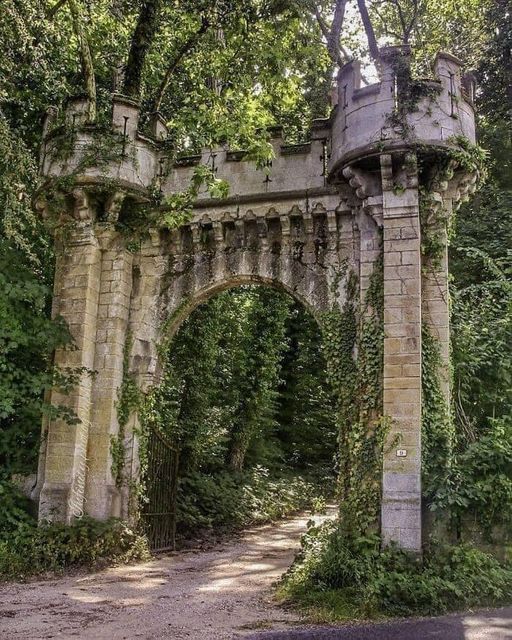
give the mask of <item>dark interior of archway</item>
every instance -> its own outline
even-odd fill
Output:
[[[326,378],[320,330],[316,321],[306,309],[286,293],[260,285],[247,285],[223,291],[196,308],[185,321],[173,339],[165,355],[165,369],[161,384],[152,394],[146,413],[146,427],[163,433],[178,451],[177,532],[183,538],[208,528],[232,528],[270,519],[301,508],[319,506],[334,486],[336,437],[332,398]]]

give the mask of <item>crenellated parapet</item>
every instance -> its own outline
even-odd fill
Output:
[[[154,115],[150,124],[153,136],[144,135],[139,130],[140,107],[137,102],[124,96],[114,94],[112,98],[112,108],[110,120],[107,124],[88,124],[87,119],[87,98],[82,96],[69,99],[66,104],[60,121],[54,111],[49,112],[45,124],[40,169],[41,174],[50,181],[61,185],[71,178],[78,185],[90,186],[104,184],[117,186],[141,198],[145,198],[161,168],[162,140],[168,135],[159,114]]]
[[[263,167],[242,150],[205,149],[199,154],[174,158],[169,152],[167,127],[160,113],[152,114],[143,134],[140,129],[140,105],[135,101],[117,94],[113,96],[110,121],[102,125],[91,125],[86,122],[87,104],[85,97],[70,99],[59,122],[53,109],[47,118],[40,171],[48,180],[69,186],[70,181],[84,187],[102,185],[119,188],[140,201],[158,193],[162,199],[189,189],[198,167],[207,167],[215,178],[223,180],[230,189],[225,204],[321,196],[336,187],[354,183],[354,172],[358,166],[368,173],[377,169],[381,153],[406,153],[412,150],[422,157],[453,149],[460,137],[474,143],[475,131],[473,106],[474,82],[472,76],[462,74],[462,63],[449,54],[439,53],[434,64],[434,79],[418,80],[411,77],[408,47],[388,47],[381,50],[380,83],[363,86],[359,62],[353,61],[340,70],[337,82],[338,102],[330,118],[313,122],[309,142],[288,145],[279,126],[269,132],[273,155]],[[195,206],[197,210],[217,208],[220,199],[212,198],[205,185],[200,190]]]
[[[270,130],[270,141],[273,151],[271,160],[261,166],[244,151],[224,149],[204,149],[201,154],[171,158],[167,143],[167,130],[160,114],[153,114],[150,124],[151,135],[141,133],[138,126],[140,117],[139,105],[135,101],[115,94],[112,101],[112,117],[108,126],[95,126],[86,123],[87,101],[83,96],[68,101],[61,122],[57,121],[55,109],[50,111],[46,122],[40,170],[48,185],[70,191],[71,187],[119,189],[139,201],[147,200],[157,192],[163,202],[167,196],[188,191],[198,167],[207,167],[214,177],[225,182],[229,188],[229,196],[223,199],[224,205],[237,207],[239,203],[280,199],[298,199],[333,193],[333,188],[328,186],[326,169],[329,151],[329,120],[318,120],[313,123],[311,141],[299,144],[286,144],[281,127]],[[200,210],[217,207],[219,200],[211,197],[206,187],[201,187],[194,207]],[[197,215],[203,217],[204,211]]]

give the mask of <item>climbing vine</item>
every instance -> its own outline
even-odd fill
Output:
[[[413,128],[408,124],[407,116],[417,110],[421,101],[426,98],[431,102],[435,101],[442,91],[442,86],[434,83],[412,77],[409,58],[400,51],[394,51],[389,54],[387,59],[395,76],[396,86],[395,107],[392,112],[388,114],[387,119],[388,126],[400,129],[405,140],[413,137]],[[427,112],[432,109],[428,107]]]
[[[422,327],[422,462],[424,494],[430,502],[439,490],[444,488],[453,457],[454,425],[448,400],[443,390],[442,376],[452,376],[441,356],[441,347],[439,341],[430,329],[427,323],[423,322]],[[452,179],[456,170],[475,176],[477,184],[486,179],[485,163],[488,153],[462,136],[455,136],[448,139],[451,148],[437,151],[435,159],[435,168],[428,185],[420,188],[419,204],[422,239],[423,271],[435,282],[437,273],[440,269],[444,269],[443,258],[446,251],[446,241],[450,236],[453,218],[434,197],[435,186]]]
[[[444,485],[451,462],[453,450],[454,428],[450,410],[445,394],[443,393],[441,377],[444,364],[441,357],[439,341],[433,336],[429,327],[423,322],[422,329],[422,455],[423,493],[428,498],[432,498],[438,489]]]
[[[383,265],[382,256],[375,263],[361,311],[358,310],[357,279],[352,271],[347,275],[346,302],[341,310],[333,309],[323,315],[322,322],[328,377],[335,395],[339,438],[339,488],[342,499],[341,507],[342,525],[348,531],[362,534],[374,528],[378,520],[381,491],[382,459],[385,439],[389,423],[382,414],[383,373]],[[354,357],[357,350],[357,363]]]
[[[140,404],[141,400],[141,394],[133,376],[129,370],[129,360],[132,342],[131,336],[129,333],[124,345],[123,356],[123,376],[121,386],[118,391],[117,414],[119,428],[117,434],[111,436],[110,448],[112,460],[112,473],[117,487],[122,488],[124,481],[125,451],[125,428],[132,413]]]

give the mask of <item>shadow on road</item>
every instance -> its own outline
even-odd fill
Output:
[[[481,612],[473,614],[453,615],[436,618],[417,620],[411,620],[379,624],[336,627],[327,627],[289,630],[280,632],[264,632],[251,635],[247,640],[435,640],[512,640],[512,607]]]

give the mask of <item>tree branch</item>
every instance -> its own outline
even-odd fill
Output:
[[[48,10],[46,15],[47,19],[51,20],[67,1],[68,0],[57,0],[57,2]]]
[[[168,66],[165,74],[160,84],[159,88],[152,104],[151,111],[157,111],[160,109],[162,101],[171,79],[174,72],[188,52],[192,50],[204,33],[206,32],[210,25],[209,20],[203,16],[201,20],[201,25],[198,30],[191,34],[178,50],[175,56]]]
[[[327,39],[327,48],[332,60],[334,61],[336,57],[340,58],[340,49],[339,42],[344,19],[345,11],[347,0],[337,0],[333,20],[331,26],[330,34]]]
[[[341,67],[347,60],[339,43],[347,0],[337,0],[333,22],[330,28],[329,28],[316,3],[312,3],[312,8],[321,31],[327,43],[327,50],[333,64]]]
[[[360,15],[362,20],[366,35],[369,47],[369,51],[371,56],[374,61],[379,62],[379,50],[372,23],[371,22],[366,5],[365,0],[357,0]]]

